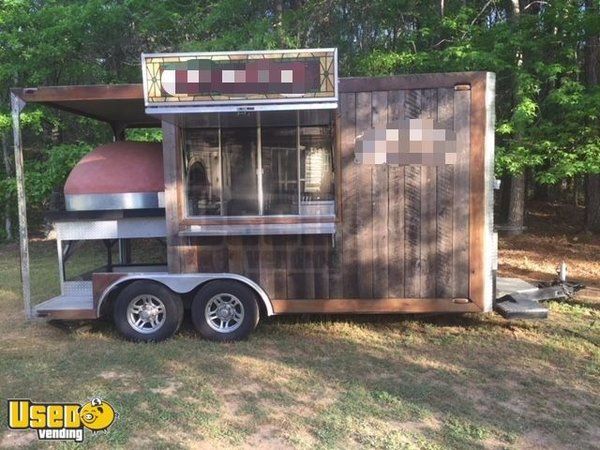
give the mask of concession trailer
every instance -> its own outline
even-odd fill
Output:
[[[25,307],[28,316],[70,320],[112,317],[118,330],[127,338],[143,341],[164,339],[176,332],[187,309],[200,335],[213,340],[240,340],[253,330],[261,316],[306,313],[461,313],[493,310],[496,243],[492,221],[494,133],[494,73],[469,72],[338,79],[337,49],[298,50],[160,54],[142,54],[143,84],[15,88],[12,97],[20,223],[21,263]],[[42,104],[108,123],[114,132],[114,141],[94,149],[73,168],[64,187],[64,208],[48,216],[55,227],[61,294],[40,303],[32,302],[31,293],[20,113],[27,103]],[[91,240],[101,243],[103,264],[73,278],[65,269],[80,245]],[[126,129],[162,127],[162,143],[125,141]],[[164,252],[146,252],[147,259],[132,256],[140,239],[162,243]]]

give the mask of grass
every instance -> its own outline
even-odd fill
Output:
[[[86,436],[86,447],[217,448],[462,448],[597,448],[600,437],[600,241],[582,236],[576,241],[553,230],[551,236],[534,234],[502,240],[502,274],[549,280],[557,260],[551,265],[548,251],[559,251],[568,242],[572,274],[595,286],[568,302],[550,302],[550,320],[508,322],[495,315],[434,316],[332,317],[323,316],[274,318],[263,321],[248,342],[214,344],[198,338],[188,321],[176,337],[161,344],[138,345],[122,341],[108,322],[91,322],[59,326],[40,321],[25,322],[22,312],[16,246],[0,247],[0,302],[4,313],[0,318],[0,446],[38,447],[34,432],[7,430],[5,398],[23,397],[38,401],[82,401],[98,395],[112,403],[121,416],[109,431]],[[34,284],[38,294],[52,288],[50,281],[56,278],[53,247],[38,242],[32,247],[41,276]],[[58,449],[76,446],[68,443],[53,443]]]

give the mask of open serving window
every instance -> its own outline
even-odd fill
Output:
[[[320,120],[304,120],[296,110],[283,113],[265,112],[242,115],[222,115],[216,127],[191,127],[183,129],[183,168],[185,192],[185,218],[245,216],[257,217],[270,216],[310,217],[311,216],[335,216],[333,173],[333,143],[331,113],[319,114]]]
[[[327,234],[335,232],[335,111],[337,107],[337,54],[334,48],[286,51],[167,54],[142,55],[146,112],[177,128],[177,140],[175,144],[179,203],[180,235]]]

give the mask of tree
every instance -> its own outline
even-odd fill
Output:
[[[509,196],[508,225],[509,225],[511,234],[518,234],[522,233],[524,217],[525,203],[525,173],[522,167],[519,172],[515,173],[510,177]],[[515,112],[519,112],[519,108],[522,104],[524,95],[522,83],[518,72],[522,70],[524,56],[522,48],[517,48],[515,54],[516,73],[514,79],[516,90],[515,100],[516,106]],[[511,4],[512,8],[510,16],[514,31],[517,31],[521,14],[521,6],[519,0],[511,0]],[[515,136],[517,141],[522,141],[522,130],[519,130]],[[530,119],[530,113],[525,118]],[[523,122],[530,122],[528,120]]]
[[[181,0],[150,2],[142,0],[44,0],[13,0],[0,3],[0,125],[8,113],[8,88],[16,83],[22,86],[140,82],[139,55],[143,52],[329,47],[339,48],[341,76],[351,76],[475,70],[489,70],[497,73],[496,175],[514,178],[512,222],[520,225],[525,197],[523,173],[527,172],[531,182],[552,185],[588,175],[588,227],[595,230],[596,179],[600,169],[600,96],[597,84],[597,53],[600,24],[597,0],[447,0],[436,2],[397,0],[207,0],[200,2]],[[26,137],[29,158],[38,161],[48,160],[47,146],[84,142],[92,144],[108,138],[108,128],[42,108],[26,110],[39,115],[39,122]],[[7,165],[0,175],[0,187],[12,174]],[[6,207],[0,214],[5,217],[11,214]],[[2,128],[7,137],[11,130]]]
[[[588,87],[592,90],[597,90],[600,84],[600,28],[596,22],[596,25],[587,36],[585,44],[585,76]],[[600,169],[595,173],[588,173],[586,180],[586,207],[585,224],[586,230],[591,231],[600,232]],[[586,9],[592,17],[599,14],[597,2],[590,0],[586,0]]]

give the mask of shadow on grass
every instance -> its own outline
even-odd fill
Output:
[[[178,336],[164,343],[149,345],[123,343],[108,321],[84,322],[61,328],[67,336],[80,333],[104,337],[107,349],[96,344],[72,366],[86,368],[79,374],[97,379],[99,365],[104,373],[126,374],[115,380],[115,390],[127,406],[128,413],[151,417],[143,408],[148,401],[156,401],[156,409],[165,417],[163,425],[184,433],[189,424],[197,424],[205,437],[223,436],[231,445],[239,443],[252,434],[254,427],[277,424],[275,417],[285,417],[291,428],[277,431],[292,443],[298,438],[295,430],[304,428],[319,445],[333,447],[353,444],[386,447],[400,446],[407,439],[417,442],[421,439],[454,448],[482,448],[492,441],[511,444],[527,430],[541,430],[549,435],[551,441],[566,447],[584,437],[591,442],[590,432],[582,418],[594,416],[594,403],[581,400],[590,393],[568,383],[569,365],[577,367],[582,363],[569,349],[535,337],[519,340],[510,332],[535,333],[537,328],[528,323],[502,321],[479,315],[403,316],[310,315],[273,317],[263,321],[252,337],[244,342],[225,344],[210,343],[199,339],[187,317]],[[128,383],[140,376],[148,377],[149,390],[128,392]],[[170,379],[180,380],[173,397],[155,394]],[[234,408],[235,418],[228,417],[223,428],[218,425],[228,408]],[[558,365],[561,372],[549,376],[548,370]],[[206,404],[195,404],[197,398],[204,399]]]
[[[366,314],[362,315],[352,314],[295,314],[267,317],[261,317],[259,327],[266,324],[273,325],[298,325],[347,323],[361,325],[374,325],[393,326],[413,324],[429,324],[438,327],[447,327],[482,328],[488,330],[496,328],[502,328],[511,329],[515,327],[515,322],[505,321],[497,321],[491,322],[482,319],[480,315],[465,313],[454,314],[448,313],[428,313],[424,314],[386,314],[372,315]],[[49,320],[47,324],[67,334],[86,332],[116,333],[114,326],[110,318],[103,318],[96,320],[81,320],[77,321]],[[196,334],[188,311],[186,311],[179,333],[187,333]],[[597,306],[581,303],[587,307]],[[202,338],[198,335],[198,340]]]

